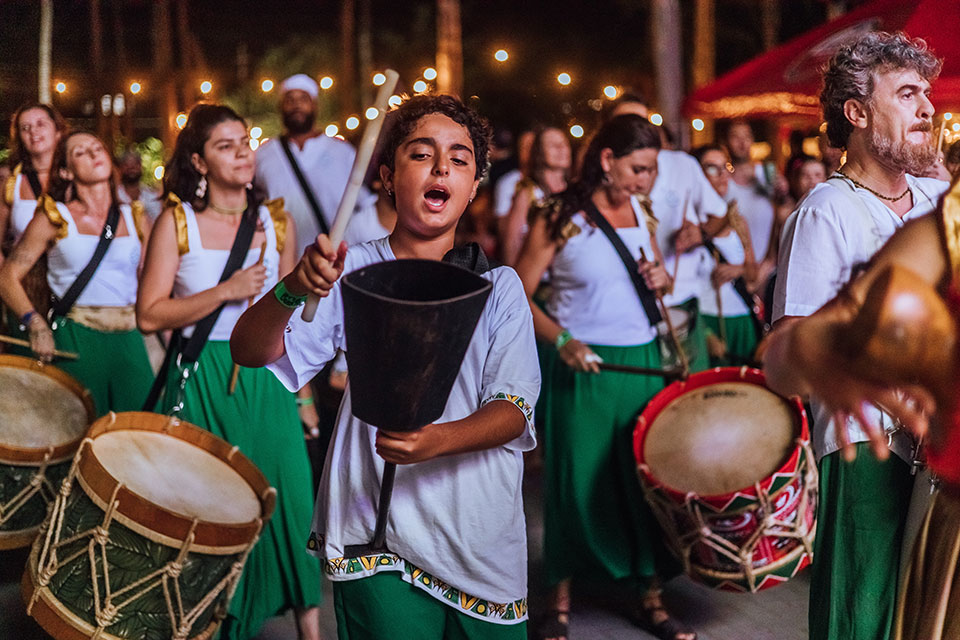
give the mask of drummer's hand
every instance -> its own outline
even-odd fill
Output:
[[[569,339],[557,352],[565,364],[578,371],[596,373],[600,373],[599,365],[600,359],[587,345],[576,339]]]
[[[734,281],[743,274],[743,265],[735,265],[722,263],[717,265],[711,275],[711,283],[715,288],[719,288],[725,283]]]
[[[680,228],[676,233],[674,240],[675,250],[678,255],[686,252],[702,243],[702,233],[699,226],[685,219]]]
[[[245,300],[260,293],[266,280],[266,268],[263,264],[257,263],[245,269],[235,271],[222,285],[227,299],[231,301]]]
[[[869,381],[851,373],[848,366],[832,347],[834,342],[825,331],[828,325],[817,322],[806,322],[794,330],[795,345],[793,353],[798,354],[796,365],[811,389],[811,394],[824,404],[833,416],[837,427],[837,436],[844,458],[850,462],[855,456],[855,446],[850,441],[847,424],[850,417],[857,421],[868,436],[871,450],[882,461],[889,456],[887,438],[879,424],[867,418],[865,408],[870,404],[881,406],[889,414],[902,423],[905,428],[920,438],[928,430],[928,418],[936,409],[934,398],[926,389],[916,385],[898,388]]]
[[[347,242],[341,242],[339,247],[335,251],[327,235],[320,234],[314,243],[307,247],[304,254],[292,273],[284,277],[284,284],[288,291],[295,295],[305,295],[311,292],[319,297],[325,297],[343,272],[345,258],[347,250]]]
[[[664,267],[659,260],[655,261],[646,261],[640,260],[638,263],[638,271],[642,276],[647,287],[654,291],[665,291],[669,289],[672,283],[669,275]]]
[[[51,362],[54,356],[55,344],[53,333],[46,321],[40,315],[35,313],[30,319],[28,327],[30,344],[32,350],[40,361],[46,363]]]
[[[428,425],[418,430],[406,432],[397,432],[378,429],[375,444],[375,451],[387,462],[398,464],[409,464],[429,460],[441,454],[442,450],[437,441],[438,430],[435,425]]]

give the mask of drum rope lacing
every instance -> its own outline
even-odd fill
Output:
[[[696,525],[694,530],[688,533],[681,533],[673,514],[674,502],[657,491],[657,487],[642,483],[644,495],[656,518],[666,533],[669,541],[676,541],[674,551],[679,555],[687,575],[693,575],[691,555],[696,545],[701,543],[739,565],[746,576],[751,592],[756,592],[756,572],[753,565],[752,557],[760,541],[767,536],[799,539],[806,553],[813,559],[811,532],[806,530],[805,516],[811,495],[817,495],[818,479],[816,468],[810,461],[815,459],[809,441],[798,438],[797,443],[805,452],[806,456],[796,474],[805,476],[806,485],[803,489],[793,522],[781,521],[774,516],[775,510],[770,498],[757,482],[754,486],[760,506],[759,511],[764,514],[762,522],[743,545],[738,546],[713,531],[703,514],[696,493],[691,492],[686,495],[684,509],[687,515]]]
[[[54,447],[50,446],[47,451],[42,462],[28,484],[16,494],[6,503],[0,505],[0,526],[5,524],[37,494],[48,504],[53,500],[57,493],[55,487],[45,476]]]
[[[168,415],[177,416],[184,408],[185,387],[190,376],[198,370],[199,362],[197,361],[184,365],[182,361],[182,352],[177,355],[176,366],[180,374],[178,378],[175,401],[170,408]]]
[[[162,590],[173,633],[171,640],[185,640],[198,619],[226,589],[227,597],[223,607],[214,613],[214,619],[220,621],[226,616],[226,605],[233,596],[249,554],[259,538],[263,523],[261,519],[256,520],[258,527],[250,543],[244,547],[241,557],[233,563],[225,576],[189,611],[184,611],[178,579],[193,547],[199,518],[194,518],[189,531],[183,541],[176,558],[151,573],[116,591],[111,590],[107,552],[110,541],[109,528],[119,504],[117,497],[123,484],[117,482],[100,525],[62,540],[60,536],[73,484],[78,474],[79,464],[84,447],[92,444],[92,439],[86,437],[74,458],[69,474],[62,484],[54,503],[52,512],[44,525],[43,542],[38,561],[38,588],[34,592],[27,607],[28,615],[59,570],[85,553],[88,555],[94,598],[94,616],[97,626],[89,640],[98,640],[127,605],[159,586]],[[57,549],[86,537],[91,538],[86,547],[61,560],[57,556]],[[99,579],[96,562],[98,550],[102,564],[105,598],[101,604]],[[128,595],[124,600],[114,601]]]

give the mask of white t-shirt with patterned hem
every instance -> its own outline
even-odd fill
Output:
[[[504,604],[523,602],[523,617],[493,617],[468,611],[468,615],[503,624],[514,624],[526,619],[527,551],[522,495],[523,452],[534,448],[533,406],[541,385],[530,309],[519,278],[510,267],[497,267],[482,275],[494,284],[439,423],[465,418],[490,401],[511,401],[526,417],[525,433],[501,447],[398,466],[386,532],[386,546],[407,566],[426,573],[470,598]],[[376,428],[352,416],[348,384],[328,453],[315,507],[308,550],[330,563],[343,562],[344,546],[370,542],[375,523],[383,461],[374,451]],[[339,282],[321,302],[314,323],[304,323],[296,311],[285,332],[285,355],[268,366],[288,389],[297,389],[310,380],[339,349],[346,350],[341,292]],[[344,273],[375,263],[395,259],[388,237],[349,248]],[[356,579],[383,570],[397,570],[397,563],[372,563],[359,572],[328,572],[332,580]],[[435,589],[426,590],[445,603],[464,609]]]

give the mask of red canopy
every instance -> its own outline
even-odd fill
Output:
[[[840,45],[871,31],[903,31],[911,37],[922,37],[936,55],[945,60],[940,78],[934,83],[932,99],[938,110],[960,107],[960,0],[921,0],[915,3],[903,0],[876,0],[792,40],[731,71],[710,84],[695,91],[685,101],[684,110],[688,115],[724,118],[770,116],[804,116],[820,119],[819,95],[821,84],[821,68]]]

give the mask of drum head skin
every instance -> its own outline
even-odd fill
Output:
[[[243,524],[260,518],[262,514],[260,501],[248,483],[229,465],[207,451],[188,442],[156,432],[132,430],[118,430],[98,435],[92,442],[93,453],[108,473],[130,490],[156,505],[188,518],[198,518],[204,521],[231,524]]]
[[[671,401],[654,419],[644,439],[643,453],[651,474],[667,487],[679,492],[707,496],[732,493],[749,487],[775,473],[795,448],[801,430],[796,413],[784,399],[764,388],[750,382],[723,382],[690,390]]]
[[[0,366],[0,413],[3,423],[0,439],[4,445],[21,449],[42,449],[59,446],[79,439],[87,430],[91,417],[83,400],[75,392],[40,370],[36,371],[24,368]]]

